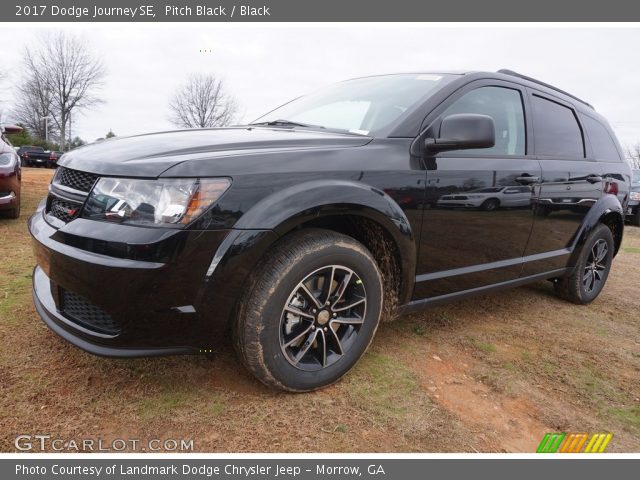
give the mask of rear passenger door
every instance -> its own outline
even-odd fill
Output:
[[[569,247],[589,210],[602,197],[603,175],[601,164],[593,160],[590,147],[585,137],[584,130],[574,106],[560,99],[529,88],[533,127],[533,149],[542,166],[542,177],[535,199],[535,217],[533,229],[525,254],[524,276],[560,269],[566,266],[570,252]],[[525,258],[534,254],[534,258]]]

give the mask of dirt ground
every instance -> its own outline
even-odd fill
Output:
[[[546,432],[612,432],[614,436],[607,451],[640,453],[640,228],[627,227],[623,244],[603,293],[591,306],[574,306],[556,298],[548,282],[435,308],[381,326],[368,354],[342,382],[316,393],[295,395],[274,393],[250,377],[227,348],[213,359],[195,356],[126,360],[96,358],[64,342],[44,326],[32,307],[30,285],[34,260],[25,223],[46,190],[52,171],[25,168],[23,179],[23,208],[20,220],[0,220],[0,429],[0,451],[15,451],[14,438],[21,434],[45,434],[68,439],[158,438],[193,439],[195,451],[212,452],[533,452]]]

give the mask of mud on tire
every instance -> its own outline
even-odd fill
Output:
[[[335,382],[351,369],[367,349],[376,331],[382,310],[383,296],[382,276],[372,255],[362,244],[345,235],[322,229],[308,229],[289,235],[276,244],[259,264],[240,300],[233,332],[235,350],[246,368],[265,384],[276,389],[298,392],[315,390]]]

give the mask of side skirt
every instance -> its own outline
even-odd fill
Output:
[[[452,301],[459,300],[478,295],[520,286],[542,280],[566,276],[572,273],[573,268],[567,267],[559,269],[503,282],[438,296],[413,301],[399,307],[398,311],[398,315],[403,315],[422,310],[426,308],[452,302]]]

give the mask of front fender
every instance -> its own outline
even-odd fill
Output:
[[[277,192],[262,200],[242,216],[233,227],[237,229],[249,229],[272,230],[281,236],[308,221],[325,216],[348,215],[365,217],[377,223],[387,231],[398,247],[403,275],[403,283],[409,290],[415,279],[416,245],[414,233],[405,214],[397,203],[383,191],[362,183],[343,180],[315,180],[295,185]]]
[[[596,226],[606,220],[615,222],[616,231],[614,231],[615,251],[616,255],[621,244],[624,225],[624,210],[619,200],[616,196],[607,194],[600,198],[591,208],[585,217],[580,228],[576,233],[571,242],[570,246],[572,253],[569,262],[569,266],[575,266],[582,248],[588,236]]]

